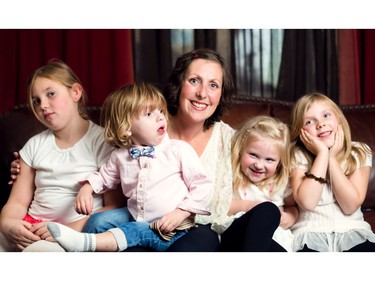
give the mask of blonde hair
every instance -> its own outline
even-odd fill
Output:
[[[273,182],[276,190],[285,186],[288,184],[290,172],[290,139],[288,126],[279,120],[269,116],[257,116],[247,121],[234,135],[232,141],[232,164],[234,181],[233,186],[234,190],[237,190],[243,184],[247,184],[251,183],[247,176],[242,171],[240,163],[244,150],[248,143],[266,138],[272,139],[279,150],[281,156],[275,174],[270,178],[263,180],[258,186],[259,189],[263,189],[267,183]]]
[[[292,110],[291,117],[291,132],[290,130],[292,146],[291,152],[293,156],[299,149],[306,156],[310,164],[312,163],[315,157],[303,144],[299,137],[301,129],[304,125],[304,121],[305,115],[313,103],[322,103],[328,106],[336,117],[342,127],[344,135],[344,140],[343,149],[339,156],[339,162],[347,161],[346,167],[344,171],[345,175],[350,175],[356,170],[356,161],[352,152],[357,153],[360,161],[360,165],[364,164],[366,157],[366,152],[370,152],[362,142],[359,147],[352,147],[351,133],[349,124],[344,114],[338,105],[328,97],[322,93],[314,92],[315,93],[310,93],[303,96],[297,101]]]
[[[54,81],[63,85],[68,88],[72,88],[73,84],[79,84],[82,89],[82,94],[78,102],[78,110],[80,115],[83,119],[90,120],[86,110],[86,94],[81,82],[77,75],[73,71],[68,65],[63,62],[55,59],[50,61],[45,65],[39,68],[32,73],[28,80],[27,85],[28,102],[31,109],[35,116],[38,118],[36,112],[32,94],[32,89],[37,78],[42,77]]]
[[[102,112],[102,119],[104,119],[104,135],[107,142],[113,146],[119,148],[128,147],[132,145],[131,137],[128,133],[132,128],[131,120],[133,116],[138,116],[143,109],[153,110],[161,107],[167,119],[167,105],[164,97],[160,91],[153,85],[141,82],[138,83],[126,85],[112,92],[106,99],[103,105]]]

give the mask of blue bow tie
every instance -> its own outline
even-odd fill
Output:
[[[151,157],[149,158],[154,158],[155,150],[154,146],[145,146],[147,147],[143,147],[140,149],[136,147],[131,147],[129,151],[132,159],[136,159],[142,156]]]

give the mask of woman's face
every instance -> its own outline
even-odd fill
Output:
[[[220,64],[206,59],[195,59],[190,65],[186,73],[181,86],[179,114],[181,114],[192,122],[201,123],[210,117],[215,111],[220,101],[222,92],[223,78],[223,71]]]

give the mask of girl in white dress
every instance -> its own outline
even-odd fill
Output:
[[[372,162],[371,150],[366,144],[358,142],[352,142],[349,124],[340,108],[328,97],[319,93],[312,93],[299,98],[292,111],[291,122],[292,160],[292,171],[291,184],[294,197],[299,207],[299,218],[291,229],[295,237],[293,251],[304,251],[339,252],[346,251],[375,251],[375,236],[369,224],[365,222],[361,211],[361,207],[366,195]]]
[[[297,219],[298,213],[289,184],[289,179],[290,157],[289,150],[290,146],[289,131],[287,125],[269,116],[258,116],[251,119],[239,130],[235,134],[232,141],[232,162],[234,182],[233,187],[233,195],[234,199],[230,211],[234,216],[235,220],[231,222],[234,226],[243,214],[262,202],[268,201],[273,203],[280,208],[281,216],[280,223],[274,234],[267,243],[270,245],[270,250],[275,249],[281,245],[286,251],[291,251],[293,237],[290,228]],[[237,239],[225,239],[230,231],[227,231],[222,234],[222,248],[229,251],[239,247]]]

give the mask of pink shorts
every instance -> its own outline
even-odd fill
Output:
[[[36,219],[31,216],[32,215],[27,214],[23,219],[23,221],[26,221],[32,224],[34,224],[42,222],[42,220],[40,219]]]

